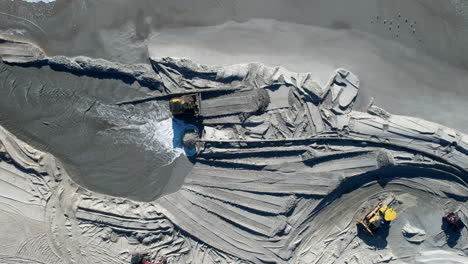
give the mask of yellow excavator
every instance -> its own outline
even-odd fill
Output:
[[[357,222],[369,235],[374,236],[376,232],[381,226],[387,222],[392,222],[397,216],[395,209],[390,207],[395,199],[394,195],[391,195],[382,201],[381,201],[369,212],[362,218]]]
[[[179,97],[175,97],[169,100],[169,107],[171,111],[174,116],[198,116],[199,114],[200,103],[199,102],[199,96],[196,94],[191,94],[187,95],[184,95]]]

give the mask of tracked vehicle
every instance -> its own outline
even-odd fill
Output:
[[[374,236],[378,229],[383,225],[392,221],[396,218],[397,214],[395,210],[391,206],[396,197],[392,194],[387,197],[387,198],[380,202],[370,211],[362,218],[358,221],[358,225],[362,227],[365,232],[372,236]]]
[[[170,111],[171,111],[174,116],[199,116],[200,112],[200,108],[199,95],[197,94],[188,94],[170,99],[169,104]]]

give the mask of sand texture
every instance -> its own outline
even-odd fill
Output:
[[[468,230],[454,231],[444,224],[442,217],[447,211],[455,211],[468,224],[468,134],[418,118],[395,115],[373,103],[369,104],[364,112],[353,109],[360,91],[360,81],[357,74],[342,68],[333,71],[325,84],[318,82],[311,73],[296,73],[282,67],[271,67],[258,63],[215,66],[198,64],[188,59],[151,57],[151,65],[132,65],[81,57],[43,56],[33,60],[10,59],[1,64],[3,98],[1,122],[19,137],[1,127],[0,198],[2,225],[1,238],[7,246],[0,247],[0,260],[4,263],[129,263],[131,252],[147,252],[155,261],[166,257],[169,263],[407,263],[463,263],[467,261]],[[373,237],[363,233],[355,223],[370,207],[390,193],[396,195],[398,218]],[[195,93],[200,97],[200,118],[172,119],[166,100],[172,96]],[[89,92],[71,84],[79,80],[96,89]],[[194,150],[184,148],[182,138],[193,141]],[[195,131],[196,137],[182,137],[188,130]],[[0,54],[10,47],[2,42]],[[39,148],[47,150],[61,158],[63,162]],[[68,123],[83,132],[70,131]],[[31,49],[23,49],[24,53],[13,54],[19,58]],[[34,104],[36,111],[24,110]],[[114,91],[115,98],[106,97]],[[107,160],[103,156],[116,154]]]
[[[54,264],[129,263],[133,253],[147,253],[150,263],[166,259],[169,264],[311,264],[366,264],[381,263],[468,264],[468,0],[455,0],[49,0],[0,0],[0,264]],[[356,224],[366,213],[391,196],[397,219],[380,227],[373,237]],[[176,115],[170,112],[169,100],[185,95],[196,99],[197,115]],[[455,229],[442,217],[454,211],[464,224]]]

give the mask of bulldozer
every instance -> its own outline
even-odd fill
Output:
[[[179,97],[175,97],[171,99],[170,98],[169,105],[170,110],[174,116],[198,116],[200,111],[199,110],[200,105],[199,102],[199,96],[196,94],[190,94],[188,95],[184,95]]]
[[[381,226],[387,222],[391,222],[396,218],[397,214],[394,208],[390,207],[395,199],[394,195],[392,194],[387,197],[387,198],[380,202],[370,211],[362,218],[358,220],[358,224],[362,227],[365,232],[372,236],[374,236],[377,231]]]

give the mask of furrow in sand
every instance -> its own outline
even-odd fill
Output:
[[[107,214],[100,213],[93,211],[84,210],[81,207],[76,213],[76,218],[81,221],[94,223],[97,224],[105,224],[114,228],[121,230],[125,230],[129,231],[133,230],[148,231],[161,231],[166,230],[171,227],[164,225],[163,220],[157,219],[148,220],[146,219],[126,219],[122,217],[117,217]]]
[[[209,197],[242,207],[262,212],[274,214],[282,214],[289,211],[294,203],[294,197],[289,195],[280,197],[266,194],[258,195],[259,194],[248,193],[244,191],[232,191],[223,189],[206,187],[192,185],[187,185],[182,188],[201,194],[200,195]]]
[[[214,244],[218,246],[225,252],[230,254],[237,255],[239,251],[250,252],[249,256],[245,256],[246,260],[263,259],[267,260],[272,258],[275,259],[272,255],[267,253],[265,250],[254,245],[249,242],[250,240],[245,237],[235,228],[231,225],[223,221],[217,216],[213,215],[202,209],[196,209],[191,206],[189,201],[188,201],[183,197],[177,196],[177,202],[171,200],[175,197],[161,199],[161,202],[164,203],[168,214],[173,215],[174,212],[178,217],[176,219],[175,224],[180,227],[184,227],[184,231],[194,235],[194,237],[201,240],[208,245]],[[232,230],[233,232],[227,234],[224,230]]]
[[[267,237],[271,237],[281,230],[281,227],[285,227],[285,217],[266,217],[251,213],[241,209],[225,203],[205,197],[194,195],[195,193],[183,191],[182,194],[192,203],[220,217],[225,219],[229,222],[239,225],[249,230],[254,233],[260,234]]]

